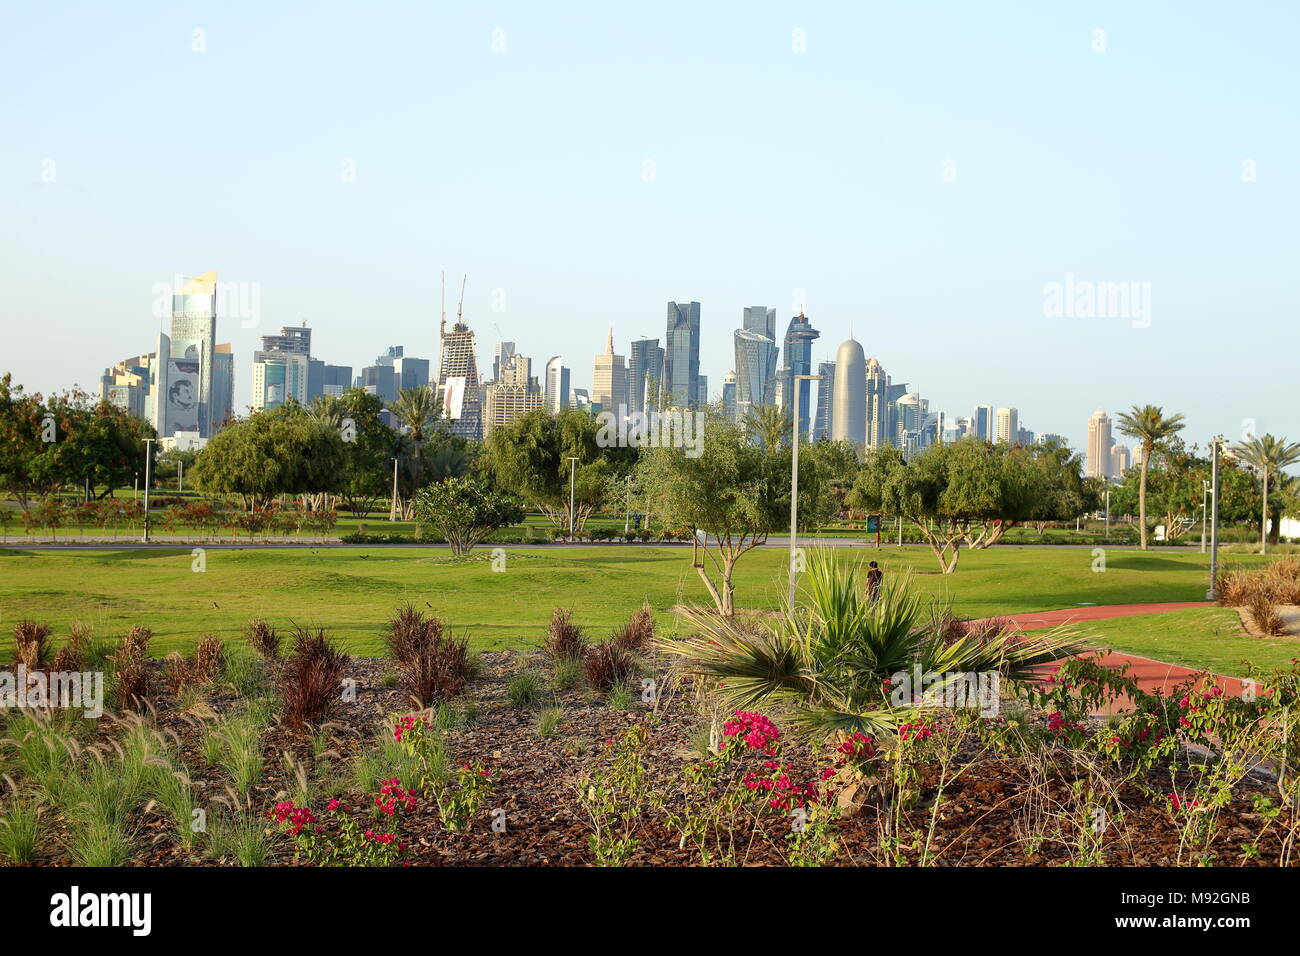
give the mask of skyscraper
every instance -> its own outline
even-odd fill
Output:
[[[848,441],[859,447],[865,445],[866,435],[865,357],[861,344],[850,339],[842,343],[837,352],[834,382],[831,433],[833,439]]]
[[[544,388],[543,407],[552,414],[557,414],[569,405],[570,379],[570,370],[564,366],[562,356],[553,356],[547,363],[544,370]]]
[[[629,354],[628,375],[629,412],[643,412],[647,410],[647,406],[654,407],[654,395],[648,404],[646,392],[648,383],[657,389],[663,385],[664,349],[659,347],[659,339],[642,338],[632,341]]]
[[[486,404],[484,420],[486,434],[490,434],[494,429],[506,426],[526,414],[543,406],[543,392],[536,378],[531,375],[531,359],[513,352],[507,365],[501,372],[500,380],[485,386]]]
[[[1004,407],[996,409],[994,436],[995,442],[1017,443],[1019,436],[1018,409]]]
[[[215,335],[217,302],[217,274],[216,270],[189,279],[182,284],[179,293],[172,296],[172,306],[169,362],[161,366],[167,380],[173,384],[183,379],[195,386],[196,413],[192,418],[201,437],[209,437],[214,431],[214,418],[212,405],[213,369],[216,341]],[[176,409],[179,419],[191,420],[191,416]],[[173,398],[179,394],[176,389],[169,387]],[[185,392],[191,385],[180,387],[179,392]]]
[[[736,329],[734,336],[736,384],[736,420],[743,422],[756,407],[772,404],[774,400],[777,347],[772,337],[750,328]]]
[[[270,351],[258,350],[253,357],[251,407],[256,411],[278,408],[291,400],[303,405],[307,403],[308,358],[304,352]],[[391,375],[392,370],[389,366],[388,371]]]
[[[793,407],[794,375],[812,375],[811,355],[813,342],[820,337],[820,332],[813,328],[810,321],[801,310],[800,314],[791,318],[784,339],[784,360],[781,372],[783,403]],[[814,414],[811,405],[811,381],[805,380],[797,383],[800,420],[797,424],[801,436],[809,435],[809,423]]]
[[[974,432],[978,438],[989,441],[993,440],[993,410],[992,406],[984,404],[976,406],[973,418]]]
[[[459,437],[474,439],[482,439],[482,395],[477,367],[474,334],[458,313],[457,320],[449,333],[446,329],[445,318],[440,325],[440,358],[438,386],[446,391],[448,385],[463,385],[463,389],[454,387],[449,393],[452,399],[444,412],[450,419],[450,433]]]
[[[667,326],[665,356],[665,404],[681,407],[686,407],[694,402],[698,393],[700,326],[700,303],[693,301],[688,304],[681,304],[670,301],[667,306]]]
[[[834,362],[821,362],[817,373],[822,377],[818,384],[818,393],[817,409],[813,427],[812,440],[831,437],[833,418],[832,412],[833,406],[832,396],[833,396],[836,367]]]
[[[614,353],[612,327],[608,332],[606,352],[595,355],[592,385],[592,401],[615,414],[619,414],[619,407],[628,405],[627,394],[627,377],[624,356]]]
[[[386,405],[391,404],[396,401],[398,388],[396,370],[392,364],[377,364],[362,369],[360,375],[360,385],[364,390],[381,398]]]
[[[736,407],[737,377],[734,371],[728,371],[724,377],[721,393],[721,399],[725,416],[730,420],[735,420],[736,414]]]
[[[873,357],[866,363],[866,443],[869,447],[878,448],[892,444],[894,440],[895,405],[890,393],[891,380],[877,359]]]
[[[396,373],[396,382],[398,389],[415,388],[421,388],[429,385],[430,360],[404,355],[393,360]]]
[[[516,343],[512,341],[499,341],[494,349],[492,377],[493,381],[499,381],[502,371],[508,364],[511,356],[515,355]]]
[[[1129,447],[1123,444],[1116,443],[1111,450],[1111,477],[1122,478],[1124,473],[1133,463]]]
[[[304,321],[300,327],[281,327],[279,334],[262,336],[262,351],[273,351],[292,352],[307,355],[311,354],[312,331]]]
[[[1112,452],[1112,422],[1103,409],[1098,409],[1088,420],[1087,468],[1086,475],[1090,477],[1108,478],[1113,473]]]

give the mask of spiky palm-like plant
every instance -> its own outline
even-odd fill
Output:
[[[826,548],[812,551],[795,608],[786,607],[777,621],[760,624],[727,617],[699,607],[679,611],[695,633],[684,640],[657,638],[657,647],[677,657],[683,671],[713,681],[727,706],[741,708],[777,702],[793,705],[796,722],[811,732],[828,733],[834,731],[880,733],[896,727],[912,710],[892,706],[886,681],[901,672],[945,675],[936,688],[965,674],[998,674],[1012,680],[1029,679],[1034,668],[1084,650],[1082,642],[1057,630],[1038,637],[1009,632],[947,640],[932,615],[928,600],[905,579],[886,582],[874,604],[866,595],[861,561],[843,561]]]
[[[1140,548],[1145,551],[1148,547],[1148,540],[1146,516],[1147,482],[1151,458],[1156,446],[1184,428],[1183,416],[1179,414],[1165,416],[1160,406],[1147,405],[1141,407],[1135,406],[1128,412],[1120,413],[1118,417],[1119,429],[1122,433],[1139,441],[1143,452],[1139,483],[1139,506]]]

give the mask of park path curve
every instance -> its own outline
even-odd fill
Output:
[[[1124,617],[1217,606],[1216,602],[1208,601],[1085,606],[1000,616],[999,620],[1007,620],[1026,630]],[[1204,671],[1123,652],[1113,651],[1093,658],[1103,665],[1118,669],[1128,665],[1128,675],[1137,680],[1139,687],[1146,692],[1167,694],[1171,688],[1188,680],[1203,675]],[[1245,685],[1240,678],[1210,673],[1204,683],[1220,687],[1224,694],[1239,696]]]

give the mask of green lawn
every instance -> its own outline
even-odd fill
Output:
[[[261,616],[280,626],[293,622],[325,626],[354,652],[375,653],[381,624],[396,606],[406,601],[436,611],[481,649],[526,646],[540,641],[553,606],[573,607],[576,619],[600,639],[647,599],[664,627],[674,626],[673,605],[708,600],[684,548],[614,546],[507,550],[507,571],[494,574],[486,549],[463,561],[452,561],[444,548],[356,548],[207,550],[205,573],[192,572],[190,549],[118,551],[0,551],[0,630],[23,618],[49,622],[61,636],[73,620],[86,620],[102,635],[116,635],[137,622],[155,630],[154,653],[186,649],[205,632],[233,640],[250,617]],[[940,576],[928,548],[857,551],[863,558],[877,557],[889,575],[914,567],[916,584],[939,598],[951,600],[959,617],[979,617],[1078,605],[1201,600],[1206,586],[1206,559],[1198,553],[1110,551],[1105,573],[1093,573],[1091,550],[997,548],[963,554],[957,574]],[[737,602],[741,608],[775,608],[785,587],[786,552],[773,547],[743,556],[737,570]],[[1114,632],[1135,643],[1147,624],[1120,622],[1133,629]],[[1187,659],[1175,646],[1163,650],[1164,660]],[[1152,648],[1136,643],[1127,649],[1156,656]],[[1253,563],[1248,556],[1235,556],[1234,564]]]
[[[1166,662],[1178,663],[1231,676],[1243,676],[1246,672],[1243,662],[1248,661],[1266,670],[1289,667],[1291,659],[1300,657],[1300,638],[1255,638],[1245,633],[1236,610],[1230,608],[1208,607],[1093,622],[1079,625],[1079,631],[1095,644]]]

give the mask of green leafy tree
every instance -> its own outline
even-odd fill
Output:
[[[357,388],[345,390],[340,396],[322,396],[313,403],[310,414],[321,425],[338,433],[343,443],[342,463],[337,479],[330,487],[344,502],[353,514],[364,517],[374,511],[379,500],[391,493],[392,459],[396,457],[399,444],[397,432],[382,421],[383,402],[381,398]],[[322,501],[315,510],[329,510]]]
[[[420,525],[434,530],[447,541],[454,556],[463,556],[495,530],[522,521],[524,514],[520,501],[514,496],[495,488],[482,476],[445,478],[422,489],[415,497],[414,514]]]
[[[1037,526],[1040,536],[1048,522],[1072,521],[1086,511],[1095,510],[1095,490],[1090,490],[1084,482],[1082,456],[1071,452],[1067,446],[1052,442],[1031,448],[1032,464],[1041,472],[1042,486],[1040,491],[1029,503],[1029,519]]]
[[[1145,406],[1135,406],[1128,412],[1120,413],[1118,420],[1120,432],[1137,440],[1142,451],[1142,459],[1139,478],[1139,519],[1140,547],[1145,551],[1148,547],[1147,505],[1147,481],[1152,458],[1157,447],[1172,437],[1185,426],[1181,414],[1166,416],[1161,407],[1149,404]]]
[[[790,504],[790,449],[755,445],[744,428],[713,414],[705,418],[702,452],[697,458],[687,455],[682,448],[656,447],[643,449],[637,477],[653,510],[670,526],[681,526],[693,531],[692,563],[719,613],[730,618],[734,613],[734,569],[741,556],[764,543],[770,533],[788,520]],[[815,466],[808,464],[808,487],[801,487],[801,505],[806,494],[811,507],[818,495]]]
[[[278,496],[305,494],[337,488],[344,470],[344,441],[339,431],[322,423],[298,405],[289,404],[273,410],[257,412],[248,418],[230,425],[211,438],[196,460],[192,470],[194,485],[206,494],[238,494],[248,512],[265,510]]]
[[[581,531],[592,512],[602,505],[610,476],[628,473],[634,467],[637,457],[637,448],[600,443],[597,439],[601,429],[596,419],[581,410],[565,409],[555,416],[542,409],[533,411],[492,432],[485,446],[485,465],[501,487],[540,509],[556,527]],[[571,456],[577,459],[573,473],[573,514],[570,509]]]
[[[1029,519],[1044,490],[1043,474],[1035,464],[1030,450],[1021,446],[997,445],[974,438],[930,447],[908,463],[896,448],[872,450],[864,463],[848,501],[870,513],[896,514],[913,523],[920,531],[938,560],[942,573],[953,573],[957,569],[962,542],[974,550],[994,545],[1011,525]]]

